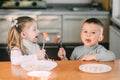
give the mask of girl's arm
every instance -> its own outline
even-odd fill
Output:
[[[26,61],[37,60],[37,58],[36,54],[28,55],[22,55],[21,51],[18,49],[15,49],[11,50],[10,58],[11,60],[11,64],[16,65],[20,65],[21,63]]]

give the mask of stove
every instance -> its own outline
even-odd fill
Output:
[[[7,9],[15,9],[13,8],[20,9],[32,9],[30,8],[34,9],[32,8],[36,9],[37,8],[42,9],[47,8],[47,5],[45,1],[41,0],[37,0],[33,1],[35,0],[31,1],[33,0],[29,1],[19,1],[15,0],[17,1],[3,1],[0,6],[2,6],[0,8]]]

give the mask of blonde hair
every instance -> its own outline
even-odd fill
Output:
[[[21,16],[23,17],[19,17],[16,19],[14,19],[18,21],[17,22],[15,25],[14,24],[8,33],[8,49],[11,50],[15,47],[18,47],[21,51],[23,55],[28,55],[27,51],[22,42],[22,38],[21,38],[20,34],[26,26],[25,25],[26,23],[34,21],[34,19],[30,17],[26,16]]]

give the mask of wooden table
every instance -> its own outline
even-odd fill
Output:
[[[51,76],[51,80],[120,80],[120,60],[118,60],[111,62],[103,62],[87,61],[74,60],[70,60],[68,61],[56,61],[58,65],[56,65],[58,66],[51,71],[52,75]],[[28,80],[27,71],[26,71],[19,66],[10,65],[12,64],[9,62],[0,62],[0,80]],[[110,72],[102,73],[90,73],[84,72],[79,70],[78,67],[83,64],[87,64],[85,63],[95,63],[106,64],[112,67],[112,70]]]

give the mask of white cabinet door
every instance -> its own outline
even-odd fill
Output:
[[[11,27],[11,23],[8,19],[7,21],[8,17],[9,16],[1,15],[0,16],[0,43],[7,43],[8,31],[9,31]]]
[[[110,50],[114,52],[116,56],[117,59],[120,59],[120,29],[118,29],[114,27],[110,26]]]
[[[43,32],[47,32],[49,36],[50,40],[48,43],[53,43],[56,36],[59,35],[61,36],[61,16],[55,15],[41,15],[37,17],[38,25],[40,32],[40,40],[39,41],[41,44],[43,36],[42,34]]]
[[[80,37],[80,32],[82,24],[83,23],[85,18],[83,17],[85,16],[63,16],[63,42],[68,43],[77,43],[81,42]]]

